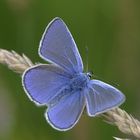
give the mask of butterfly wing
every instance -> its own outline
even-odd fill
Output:
[[[66,70],[73,74],[73,73],[82,72],[83,68],[83,65],[82,60],[76,45],[70,32],[64,22],[59,18],[55,18],[48,26],[45,31],[41,40],[39,49],[39,53],[42,58],[50,62],[56,63],[58,65],[62,67]]]
[[[57,66],[53,65],[45,65],[39,64],[41,65],[38,65],[28,69],[23,75],[22,79],[23,79],[22,81],[24,89],[31,100],[35,102],[35,103],[40,105],[47,104],[52,98],[58,94],[59,94],[59,91],[69,83],[70,79],[70,75],[61,68]]]
[[[97,80],[91,80],[88,91],[85,95],[86,97],[86,103],[87,111],[89,116],[94,116],[107,111],[120,105],[125,101],[125,96],[120,92],[122,91],[120,91],[114,87],[101,81]]]
[[[80,93],[80,91],[74,93],[65,95],[66,96],[55,105],[52,107],[48,107],[47,112],[46,110],[45,116],[47,120],[53,128],[54,128],[61,131],[65,131],[70,129],[76,124],[80,117],[85,106],[84,94]]]

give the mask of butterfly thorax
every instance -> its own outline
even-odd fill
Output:
[[[80,73],[80,74],[73,75],[75,76],[71,79],[70,84],[70,88],[73,90],[81,90],[86,87],[88,83],[90,80],[90,79],[88,75],[84,73]]]

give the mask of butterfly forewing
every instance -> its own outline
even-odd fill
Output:
[[[86,105],[89,116],[94,116],[107,111],[110,109],[114,108],[120,105],[125,101],[125,96],[122,94],[123,93],[114,87],[108,84],[98,80],[91,80],[90,83],[89,88],[85,95],[86,99]]]
[[[81,57],[75,43],[73,38],[64,22],[59,18],[55,18],[49,25],[46,29],[42,38],[40,44],[39,52],[41,57],[46,60],[50,62],[56,63],[58,65],[62,67],[70,73],[72,74],[75,73],[82,72],[83,70],[83,65]]]

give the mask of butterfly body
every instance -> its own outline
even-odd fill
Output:
[[[93,81],[91,78],[91,73],[83,73],[83,63],[77,47],[72,36],[70,32],[65,24],[61,18],[55,18],[48,26],[45,31],[40,42],[39,53],[40,57],[52,64],[39,64],[28,69],[24,73],[22,77],[22,81],[24,89],[31,101],[38,105],[45,105],[48,107],[45,113],[45,117],[49,124],[54,128],[60,131],[65,131],[71,129],[78,121],[85,107],[88,115],[92,117],[105,112],[120,105],[125,101],[125,97],[121,91],[110,85],[99,80],[94,79]]]
[[[87,90],[88,83],[90,80],[88,75],[84,73],[82,73],[74,75],[72,79],[70,79],[69,83],[62,89],[58,91],[59,93],[57,96],[52,99],[51,100],[49,103],[49,107],[51,107],[58,103],[59,101],[65,99],[63,98],[67,96],[71,96],[71,95],[78,92],[78,94],[81,92],[85,93],[83,92],[86,88]],[[83,94],[82,96],[84,96]]]
[[[81,90],[82,90],[87,87],[88,83],[90,80],[87,74],[83,73],[79,73],[81,74],[77,74],[74,76],[75,77],[71,79],[70,86],[68,86],[72,89],[70,90],[76,90],[74,91]]]

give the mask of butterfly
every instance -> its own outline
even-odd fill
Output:
[[[105,112],[120,105],[125,101],[125,97],[123,93],[114,87],[108,84],[96,79],[91,80],[91,73],[83,73],[83,63],[77,47],[73,38],[68,28],[62,19],[57,17],[50,22],[45,31],[40,42],[39,53],[40,57],[49,62],[51,64],[38,64],[30,68],[25,71],[22,77],[22,81],[23,87],[30,100],[34,102],[35,104],[40,106],[43,105],[47,106],[47,109],[45,113],[45,117],[49,124],[54,128],[60,131],[65,131],[70,129],[75,126],[79,119],[82,114],[83,110],[86,108],[88,115],[92,117]]]

